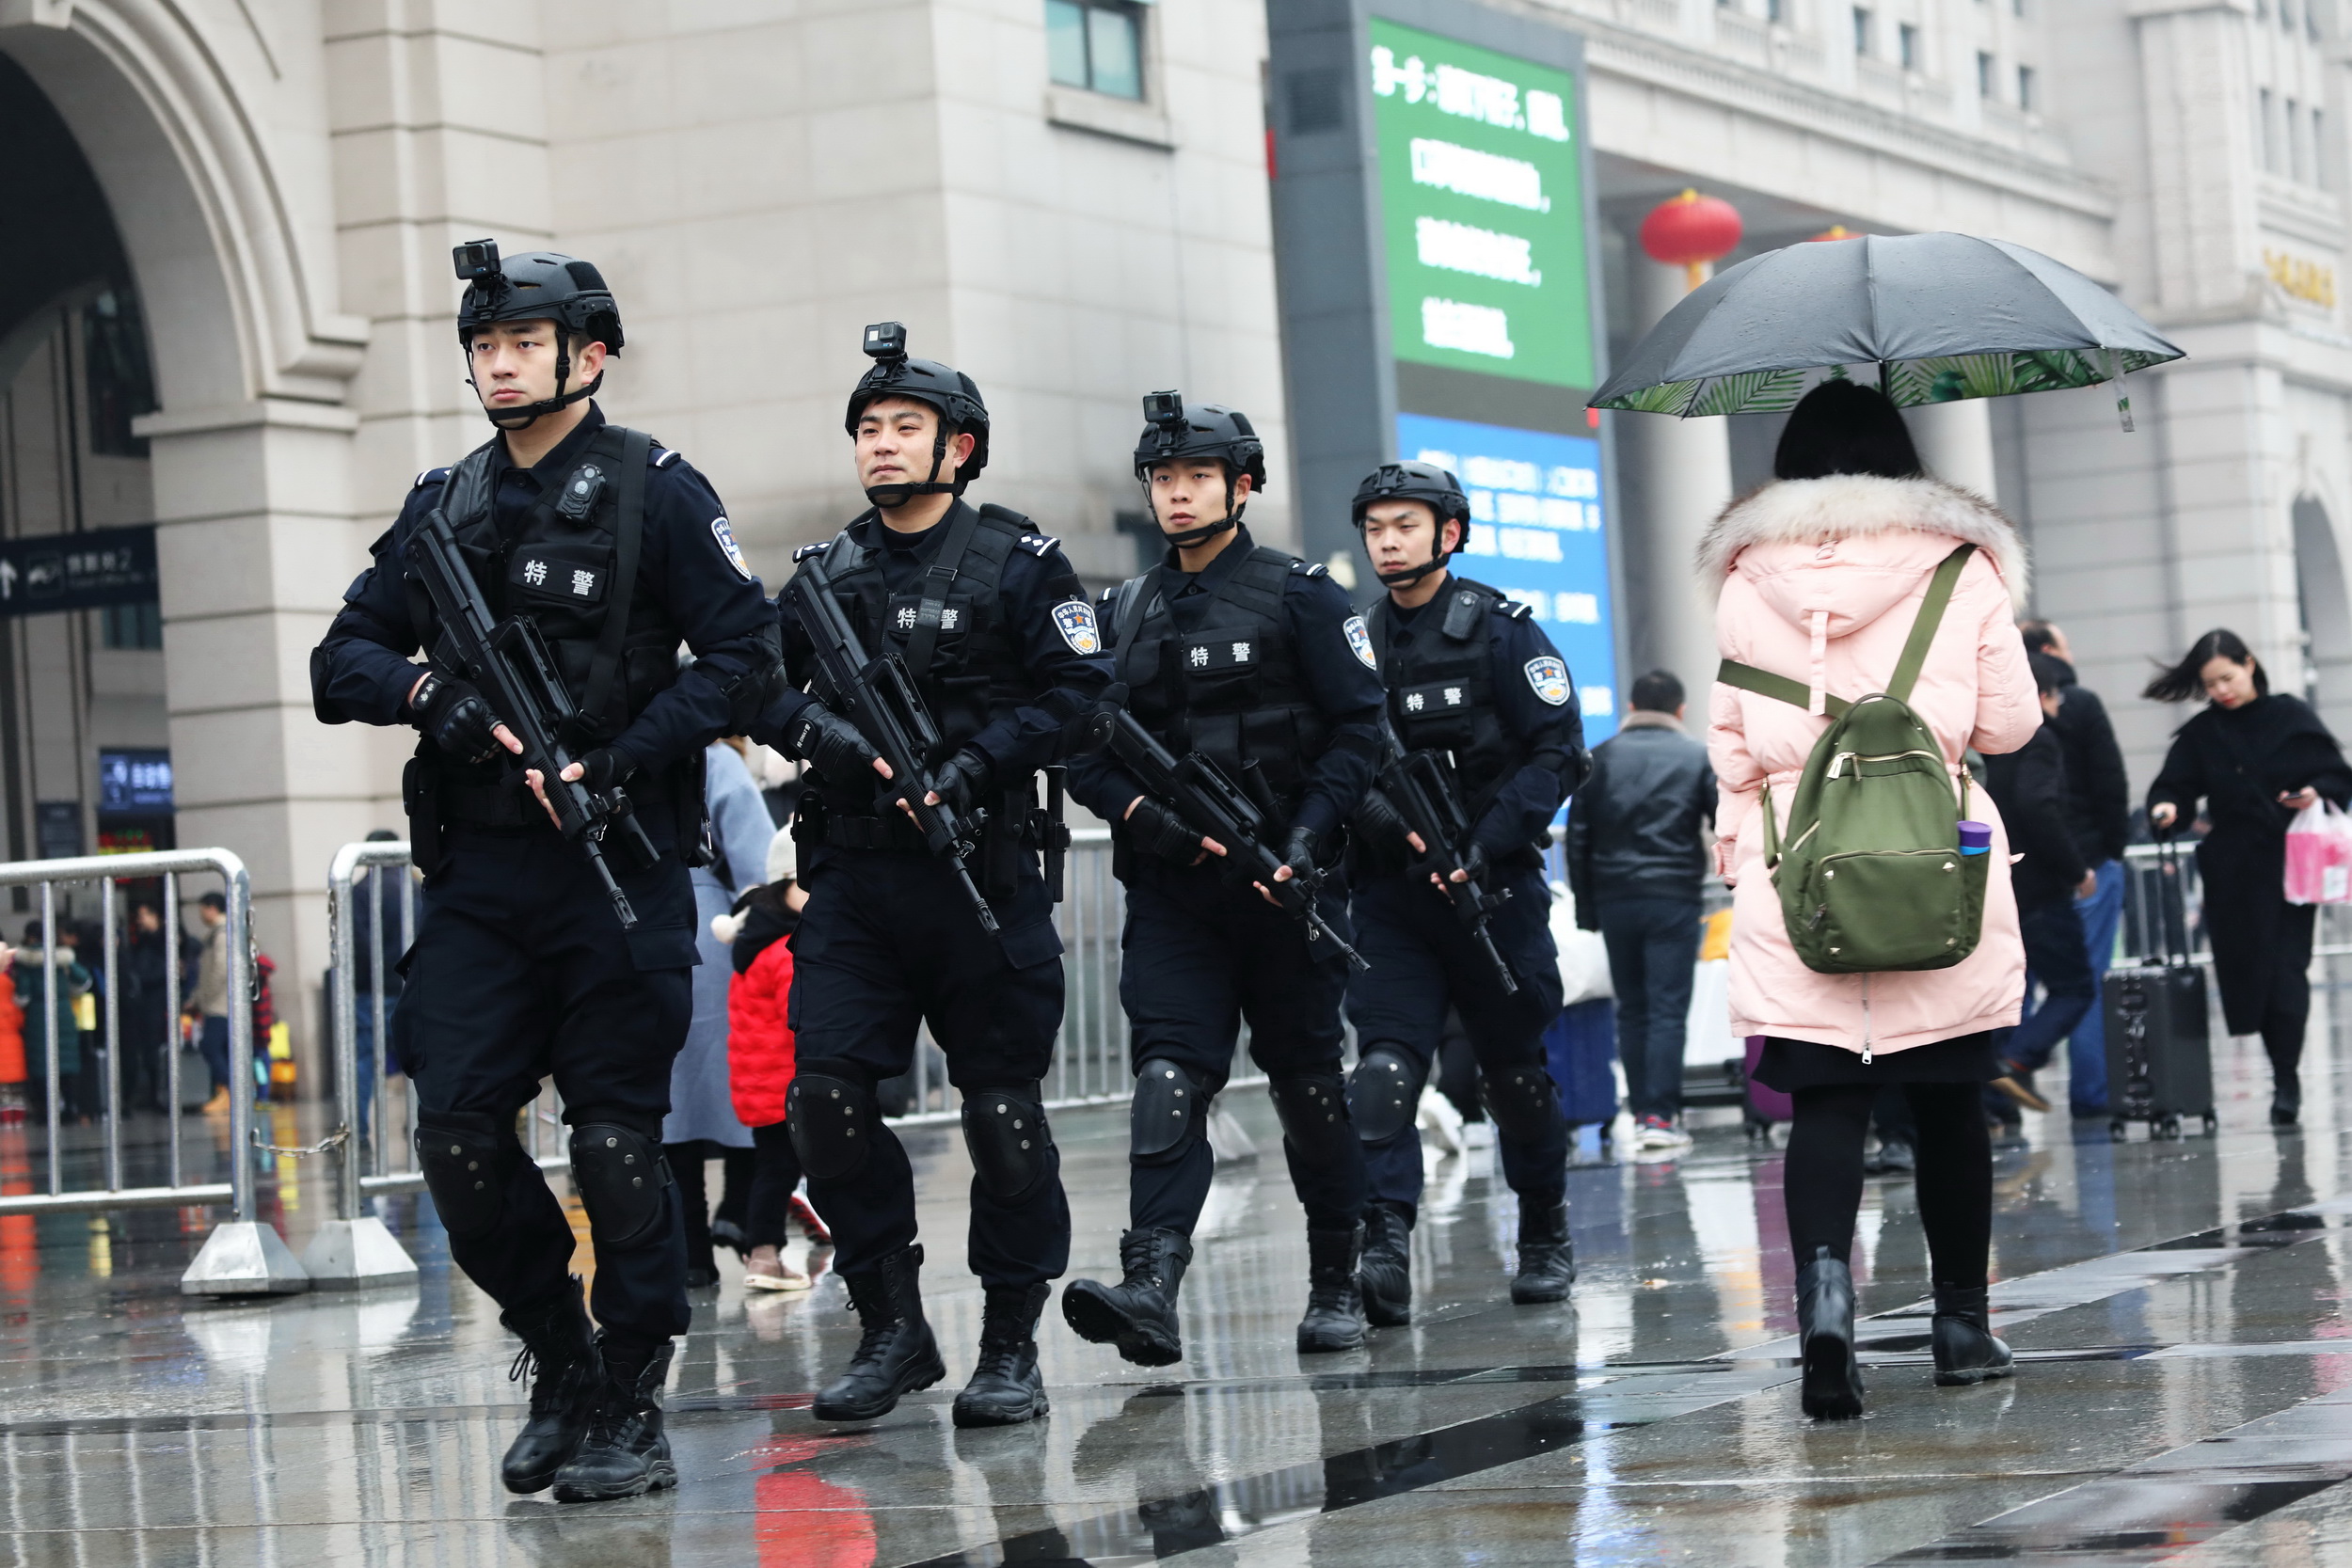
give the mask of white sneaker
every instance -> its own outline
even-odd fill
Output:
[[[1641,1149],[1674,1149],[1691,1147],[1693,1141],[1691,1135],[1670,1121],[1657,1117],[1645,1117],[1640,1119],[1636,1147]]]

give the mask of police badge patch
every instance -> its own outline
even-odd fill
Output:
[[[1377,661],[1372,646],[1365,621],[1361,616],[1351,616],[1344,624],[1343,630],[1350,647],[1356,656],[1367,668],[1377,672]]]
[[[713,520],[710,527],[715,539],[729,562],[746,581],[754,579],[754,576],[733,536],[728,517],[722,515]]]
[[[1562,659],[1549,655],[1529,660],[1523,667],[1531,687],[1539,699],[1550,705],[1564,705],[1569,698],[1568,672]]]
[[[1072,600],[1057,606],[1052,613],[1057,630],[1073,652],[1081,656],[1090,656],[1100,651],[1102,645],[1093,606],[1083,600]]]

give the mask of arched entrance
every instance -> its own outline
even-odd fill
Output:
[[[2302,687],[2325,721],[2340,735],[2352,718],[2352,595],[2348,595],[2341,555],[2326,506],[2317,497],[2306,494],[2295,502],[2291,515],[2306,668]]]

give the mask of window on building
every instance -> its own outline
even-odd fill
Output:
[[[2010,0],[2010,8],[2013,15],[2022,19],[2026,14],[2026,0]]]
[[[163,647],[159,605],[154,603],[105,606],[101,610],[103,646],[107,649],[159,650]]]
[[[1916,71],[1922,69],[1919,28],[1907,23],[1899,25],[1899,50],[1900,65],[1907,71]]]
[[[2295,25],[2291,0],[2279,0],[2278,14],[2282,30],[2293,31]]]
[[[1776,24],[1786,24],[1789,18],[1789,8],[1788,0],[1766,0],[1766,16],[1768,21]]]
[[[1990,53],[1980,51],[1976,54],[1977,78],[1980,97],[1989,100],[1997,96],[1995,57]]]
[[[1050,78],[1056,83],[1133,100],[1143,98],[1141,61],[1142,22],[1138,7],[1124,0],[1045,0]]]
[[[1865,8],[1855,7],[1852,11],[1853,44],[1855,55],[1867,56],[1872,53],[1872,13]]]
[[[2021,65],[2017,69],[2017,102],[2019,109],[2030,112],[2037,109],[2037,74],[2034,68]]]
[[[2258,126],[2258,142],[2262,168],[2266,172],[2277,172],[2279,164],[2278,153],[2278,133],[2275,121],[2275,110],[2272,91],[2262,87],[2257,94]]]
[[[2296,100],[2289,98],[2284,101],[2285,148],[2286,171],[2292,179],[2300,182],[2306,179],[2306,150],[2299,105]]]
[[[2332,189],[2332,161],[2328,155],[2326,139],[2326,124],[2323,111],[2314,108],[2311,117],[2312,158],[2312,182],[2321,189]]]

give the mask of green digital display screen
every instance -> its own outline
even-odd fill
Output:
[[[1376,18],[1370,19],[1372,88],[1394,358],[1564,388],[1589,388],[1595,381],[1581,151],[1574,142],[1576,81],[1566,73]]]

